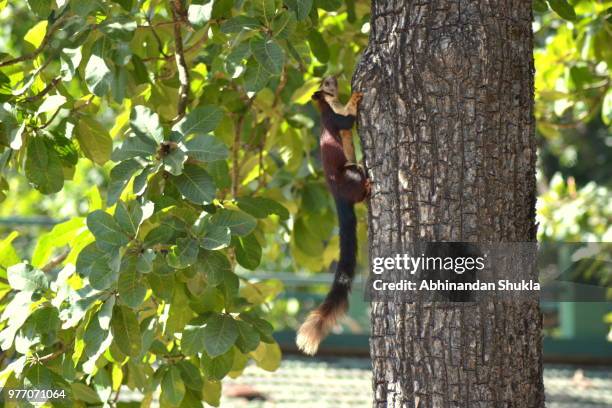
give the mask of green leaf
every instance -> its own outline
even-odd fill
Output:
[[[129,239],[111,215],[101,210],[96,210],[88,215],[87,220],[87,226],[96,238],[96,243],[101,249],[108,248],[114,248],[126,245],[129,241]]]
[[[95,242],[93,242],[83,248],[77,257],[76,266],[76,271],[83,276],[92,278],[92,276],[101,277],[108,275],[112,275],[113,270],[118,268],[111,268],[111,258],[108,253],[101,250]]]
[[[148,165],[134,178],[133,187],[133,193],[138,196],[143,195],[147,187],[147,183],[150,175],[157,171],[159,168],[158,166]]]
[[[226,59],[226,64],[230,67],[234,66],[242,66],[242,61],[250,56],[251,54],[250,46],[248,42],[243,42],[235,46],[228,55]],[[229,67],[228,71],[230,71]]]
[[[173,130],[177,131],[184,137],[194,134],[199,135],[204,135],[215,130],[223,117],[223,112],[220,108],[210,105],[208,106],[201,106],[193,110],[180,122],[173,127]]]
[[[289,9],[295,11],[298,20],[302,20],[309,16],[313,3],[313,0],[284,0],[284,4],[285,3]]]
[[[177,283],[173,295],[167,321],[164,328],[164,334],[174,336],[174,334],[182,331],[189,321],[191,321],[194,316],[194,312],[189,308],[189,300],[187,296],[185,285]]]
[[[248,282],[240,289],[240,296],[246,299],[251,305],[260,305],[270,301],[283,291],[283,285],[281,281],[276,279],[272,279],[253,283]]]
[[[200,262],[203,269],[207,276],[209,283],[214,286],[224,283],[224,275],[228,273],[233,273],[232,270],[231,264],[226,256],[222,252],[216,251],[201,251]]]
[[[224,143],[215,137],[207,135],[200,135],[184,143],[188,156],[202,162],[209,162],[226,159],[228,155],[228,150]]]
[[[213,179],[215,184],[218,189],[227,189],[231,187],[231,181],[229,167],[226,160],[218,161],[207,163],[207,170]]]
[[[137,55],[133,55],[131,60],[133,68],[134,68],[133,73],[134,79],[137,85],[145,84],[150,82],[149,75],[145,63]]]
[[[256,16],[258,16],[261,20],[265,22],[266,25],[269,25],[274,18],[276,9],[275,4],[275,0],[253,0],[252,2],[253,10]]]
[[[159,299],[170,302],[174,293],[175,288],[175,284],[174,280],[172,276],[168,277],[154,273],[149,273],[146,277],[149,284],[154,295]]]
[[[79,119],[76,130],[76,137],[85,156],[97,164],[102,165],[110,159],[112,148],[112,140],[108,132],[100,123],[93,119],[85,117]]]
[[[7,276],[8,282],[12,289],[27,292],[34,292],[40,290],[46,290],[48,287],[48,282],[44,272],[38,269],[35,269],[31,264],[21,263],[12,266],[7,269]]]
[[[74,396],[75,400],[83,402],[89,404],[100,404],[102,403],[97,393],[93,389],[86,385],[82,383],[75,382],[71,384],[72,391]]]
[[[54,402],[54,406],[63,407],[68,407],[72,405],[68,402],[72,400],[72,391],[69,384],[61,377],[57,374],[41,364],[34,364],[26,371],[22,389],[23,388],[28,389],[64,391],[64,398],[55,400]]]
[[[85,81],[90,92],[97,96],[102,97],[106,95],[110,91],[113,79],[113,75],[102,56],[98,55],[95,53],[91,55],[85,69]]]
[[[213,2],[210,2],[206,4],[190,4],[188,10],[188,19],[191,24],[197,26],[201,26],[210,20],[212,10]]]
[[[39,107],[37,111],[37,115],[49,112],[54,112],[66,103],[67,99],[62,95],[52,95],[47,97]]]
[[[180,404],[184,397],[186,392],[185,385],[181,377],[180,370],[173,364],[166,372],[161,382],[161,400],[175,406]]]
[[[187,199],[197,204],[208,204],[215,198],[216,190],[212,179],[204,169],[196,165],[189,164],[185,164],[183,174],[173,179],[174,183],[181,194]]]
[[[266,87],[271,78],[271,74],[265,69],[263,65],[259,64],[255,59],[249,59],[246,66],[246,71],[244,75],[244,83],[245,89],[249,92],[258,92]]]
[[[201,317],[197,317],[188,323],[183,330],[181,340],[181,349],[183,354],[188,356],[195,355],[203,351],[205,346],[205,333],[204,329],[206,326],[205,320]]]
[[[114,217],[121,229],[130,237],[136,237],[138,229],[142,220],[143,214],[142,210],[138,202],[134,201],[130,202],[128,206],[124,201],[119,201],[116,207]]]
[[[247,353],[256,349],[259,344],[260,340],[260,336],[258,332],[246,322],[240,320],[236,320],[236,322],[239,334],[236,342],[236,346],[244,353]]]
[[[97,290],[105,290],[116,284],[118,277],[118,268],[112,265],[116,258],[112,258],[105,254],[101,256],[97,256],[93,261],[88,269],[89,273],[88,277],[91,287]]]
[[[188,237],[186,238],[179,238],[177,241],[177,245],[173,247],[171,251],[168,255],[168,264],[175,269],[184,269],[194,264],[197,260],[199,249],[199,244],[197,240]]]
[[[133,159],[129,159],[118,164],[110,171],[110,180],[108,188],[107,201],[107,205],[111,206],[116,203],[125,188],[136,171],[142,169],[142,165],[137,161]]]
[[[238,317],[248,323],[257,330],[260,335],[262,341],[269,343],[274,343],[274,340],[272,336],[274,330],[273,329],[272,325],[265,320],[248,313],[243,313]]]
[[[6,278],[5,270],[9,267],[20,262],[20,258],[17,254],[14,247],[13,248],[12,242],[19,236],[19,232],[13,231],[6,237],[0,241],[0,276]],[[38,264],[33,262],[34,266],[38,266]]]
[[[220,406],[221,392],[221,383],[218,381],[205,381],[203,386],[202,393],[203,394],[202,399],[208,404],[212,406],[216,407]]]
[[[286,39],[290,37],[296,29],[297,25],[295,14],[293,11],[284,11],[276,17],[272,23],[272,31],[275,37],[283,39]]]
[[[534,12],[535,11],[540,12],[544,12],[548,11],[548,6],[545,0],[534,0],[533,5]]]
[[[136,136],[132,136],[125,139],[119,148],[115,149],[112,153],[111,158],[113,161],[118,162],[137,157],[147,158],[154,155],[157,150],[156,144],[150,139],[145,139]]]
[[[234,362],[235,349],[231,348],[227,353],[211,359],[207,354],[203,353],[201,357],[201,365],[204,371],[209,379],[220,380],[224,378],[231,370]]]
[[[164,141],[163,130],[161,126],[159,116],[147,107],[138,105],[134,107],[131,113],[130,124],[132,129],[138,137],[140,137],[146,142],[152,142],[156,145]]]
[[[182,172],[184,163],[187,159],[186,153],[180,149],[176,148],[171,151],[170,153],[163,157],[164,170],[173,175],[176,176],[180,175]]]
[[[27,322],[33,324],[36,332],[40,334],[44,334],[55,333],[60,329],[61,323],[58,310],[54,307],[50,306],[44,306],[35,310],[29,318]]]
[[[137,24],[135,20],[126,15],[119,15],[117,16],[107,18],[99,27],[100,31],[107,35],[113,39],[127,42],[132,40],[134,32],[137,28]]]
[[[281,73],[285,57],[282,48],[273,40],[269,40],[267,41],[260,38],[253,38],[250,42],[251,49],[254,56],[258,63],[264,67],[268,72],[274,75],[278,75]]]
[[[97,316],[99,325],[102,330],[109,330],[110,326],[112,315],[116,301],[116,296],[109,296],[106,300],[100,309]]]
[[[561,17],[566,20],[575,21],[577,16],[573,7],[565,0],[548,0],[550,7]]]
[[[149,231],[145,237],[144,246],[151,247],[158,244],[170,244],[175,238],[175,232],[163,225],[154,228]]]
[[[232,17],[232,18],[222,23],[221,28],[220,27],[222,33],[229,34],[239,33],[244,30],[256,30],[262,27],[257,19],[242,15]]]
[[[177,363],[177,365],[180,370],[182,378],[185,383],[186,387],[201,393],[204,384],[201,373],[199,368],[191,362],[187,360],[183,360]],[[200,399],[198,396],[198,402]]]
[[[43,18],[47,18],[51,12],[52,2],[48,0],[27,0],[28,6],[38,17]]]
[[[281,358],[282,354],[279,346],[275,343],[269,343],[261,342],[255,351],[251,352],[250,355],[255,361],[258,367],[268,371],[275,371],[280,366]]]
[[[204,341],[205,349],[208,355],[213,358],[222,355],[231,349],[239,335],[238,328],[235,320],[230,315],[216,315],[209,319],[204,329]]]
[[[64,176],[60,159],[56,152],[51,148],[47,144],[41,136],[31,138],[28,143],[26,160],[25,165],[25,172],[28,179],[41,193],[46,194],[56,193],[62,189],[64,181]]]
[[[129,12],[131,11],[133,6],[134,0],[111,0],[115,3],[119,4],[124,10]]]
[[[142,340],[139,326],[137,318],[133,311],[129,308],[124,306],[115,306],[111,323],[111,330],[116,344],[123,353],[129,356],[135,357],[139,355],[142,347]]]
[[[137,257],[136,270],[139,272],[145,274],[151,272],[153,268],[153,263],[156,257],[156,253],[151,249],[146,249]]]
[[[42,267],[46,263],[53,252],[53,249],[70,244],[71,242],[82,229],[85,225],[83,217],[75,217],[65,222],[55,225],[51,231],[45,234],[41,235],[36,244],[32,257],[32,264],[38,267]],[[0,251],[2,251],[2,247],[0,244]]]
[[[243,197],[237,199],[237,204],[240,209],[257,218],[265,218],[273,214],[278,215],[281,220],[287,220],[289,217],[289,212],[283,205],[269,198],[257,197]]]
[[[228,227],[231,231],[234,234],[242,236],[250,234],[254,230],[257,225],[257,220],[245,212],[226,209],[221,209],[211,216],[210,221],[210,225]]]
[[[118,287],[120,299],[128,306],[132,308],[137,308],[141,306],[146,294],[147,288],[143,282],[142,276],[136,270],[135,265],[131,265],[127,270],[122,272],[119,276]]]
[[[244,237],[237,237],[231,241],[234,246],[236,251],[236,259],[238,263],[246,269],[253,270],[257,268],[261,262],[262,250],[261,246],[253,234],[251,234]]]
[[[200,239],[200,246],[205,249],[210,250],[218,250],[226,247],[230,245],[231,239],[231,232],[229,228],[224,226],[219,226],[209,225],[206,229],[204,235]]]
[[[323,63],[327,63],[329,59],[329,49],[325,41],[320,33],[316,29],[311,29],[308,35],[308,42],[312,52],[319,61]]]
[[[81,48],[79,47],[73,49],[69,48],[65,48],[61,50],[60,55],[61,66],[60,71],[62,81],[67,82],[72,80],[76,73],[79,67],[82,60],[82,55]]]
[[[26,44],[26,49],[34,50],[40,47],[45,37],[48,25],[48,21],[40,21],[31,28],[25,35],[23,39]]]

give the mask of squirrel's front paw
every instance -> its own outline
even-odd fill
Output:
[[[361,101],[363,97],[363,93],[360,92],[356,92],[352,94],[351,99],[353,103],[357,104]]]

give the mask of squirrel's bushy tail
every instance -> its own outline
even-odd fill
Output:
[[[336,197],[336,205],[339,222],[340,238],[340,258],[338,262],[331,288],[322,304],[310,314],[306,320],[298,330],[296,343],[299,349],[306,354],[313,355],[317,352],[320,343],[348,308],[348,298],[355,272],[357,249],[356,218],[353,203]]]

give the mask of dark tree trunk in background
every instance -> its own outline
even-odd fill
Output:
[[[358,124],[367,170],[374,183],[369,213],[369,257],[384,256],[386,248],[404,247],[408,242],[427,241],[512,242],[535,241],[535,172],[536,150],[535,139],[531,1],[372,1],[370,41],[354,77],[354,88],[365,93]],[[544,406],[541,348],[541,317],[537,302],[499,302],[483,304],[419,304],[373,303],[371,348],[376,407],[423,407],[538,408]]]

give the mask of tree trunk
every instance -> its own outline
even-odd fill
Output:
[[[535,143],[532,23],[531,1],[446,1],[372,0],[370,41],[354,76],[353,88],[364,93],[358,124],[368,174],[374,184],[369,209],[369,258],[388,255],[388,248],[402,248],[413,242],[462,241],[473,242],[531,242],[536,240],[535,207]],[[374,303],[371,315],[372,328],[371,347],[376,407],[509,407],[532,408],[544,407],[541,349],[541,315],[536,301],[510,302],[497,301],[461,304],[415,303]]]

